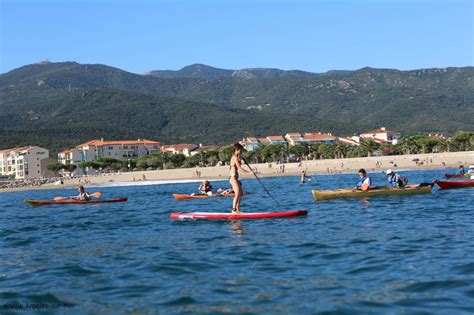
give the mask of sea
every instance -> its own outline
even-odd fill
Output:
[[[474,188],[440,190],[436,185],[431,194],[407,196],[384,196],[367,199],[342,199],[315,201],[311,194],[311,189],[329,189],[353,187],[357,181],[357,174],[338,174],[334,175],[314,175],[308,184],[301,185],[297,176],[273,177],[242,180],[244,190],[252,193],[243,197],[242,210],[247,212],[280,211],[295,209],[308,209],[308,216],[289,218],[233,221],[170,220],[170,212],[230,212],[233,198],[214,198],[178,201],[173,198],[172,193],[196,193],[199,182],[156,182],[86,187],[90,193],[100,191],[103,199],[126,196],[130,199],[124,203],[33,207],[25,203],[24,199],[50,199],[56,196],[69,196],[77,194],[75,189],[35,190],[0,194],[0,314],[339,314],[474,314]],[[411,183],[428,182],[442,178],[446,170],[402,171]],[[376,185],[385,185],[384,173],[372,173],[371,177]],[[214,181],[214,188],[228,188],[227,181]],[[265,186],[272,198],[262,188],[261,183]]]

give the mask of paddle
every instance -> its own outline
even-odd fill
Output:
[[[100,198],[102,194],[101,192],[96,192],[91,194],[88,196],[96,198]],[[59,200],[68,199],[72,199],[71,197],[67,197],[57,196],[52,199],[54,200]]]
[[[265,186],[261,181],[259,178],[250,166],[246,160],[242,157],[242,159],[247,166],[250,170],[257,180],[261,185],[268,195],[275,201],[278,206],[280,206],[279,202],[272,196]]]

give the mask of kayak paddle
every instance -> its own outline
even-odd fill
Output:
[[[250,166],[246,160],[242,157],[242,159],[250,170],[255,177],[261,185],[267,194],[275,201],[278,206],[280,206],[279,202],[272,196],[265,186],[261,181],[259,178]]]
[[[96,198],[100,198],[102,194],[101,192],[96,192],[91,194],[88,196]],[[54,200],[59,200],[68,199],[72,199],[71,197],[67,197],[57,196],[52,199]]]

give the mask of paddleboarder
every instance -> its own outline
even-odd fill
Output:
[[[239,179],[239,171],[246,173],[250,173],[250,171],[246,170],[241,167],[241,158],[242,160],[241,154],[244,147],[239,143],[235,143],[232,145],[233,149],[233,154],[230,160],[230,177],[229,181],[235,194],[233,201],[232,208],[232,213],[240,213],[240,205],[243,195],[242,185]]]

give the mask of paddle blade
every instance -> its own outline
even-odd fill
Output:
[[[100,198],[102,195],[102,193],[100,192],[96,192],[94,193],[89,196],[96,198]]]

